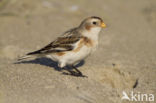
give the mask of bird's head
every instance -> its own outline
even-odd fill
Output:
[[[100,17],[92,16],[90,17],[89,17],[82,21],[80,25],[80,28],[83,28],[89,31],[90,30],[93,28],[105,28],[106,26],[102,19]]]
[[[92,16],[90,17],[89,17],[82,21],[79,27],[81,30],[86,32],[96,34],[100,34],[98,33],[102,30],[101,29],[106,27],[105,23],[103,21],[100,17]]]

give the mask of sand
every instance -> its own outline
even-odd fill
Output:
[[[155,46],[156,42],[156,1],[154,0],[104,0],[79,0],[75,1],[71,0],[60,1],[56,0],[0,0],[0,103],[128,103],[131,101],[121,100],[123,91],[129,92],[133,91],[136,93],[152,94],[156,96],[156,50]],[[42,58],[26,61],[22,63],[16,64],[16,59],[28,52],[30,52],[40,48],[46,45],[67,30],[78,25],[83,19],[93,15],[101,17],[107,25],[107,28],[100,33],[100,44],[97,51],[91,56],[85,60],[79,68],[88,78],[76,77],[61,74],[65,71],[57,67],[57,63],[55,63],[51,60],[47,58]],[[139,101],[135,101],[135,103],[140,103]],[[147,101],[143,101],[142,103],[147,103]]]

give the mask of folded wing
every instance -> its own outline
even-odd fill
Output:
[[[57,39],[46,46],[42,48],[39,50],[32,52],[31,52],[26,55],[44,54],[53,53],[59,52],[70,51],[74,49],[75,48],[74,44],[78,42],[80,40],[81,36],[79,33],[76,33],[76,30],[72,29],[71,31],[66,32],[61,36],[57,38]]]

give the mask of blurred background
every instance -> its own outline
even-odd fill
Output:
[[[80,0],[0,0],[0,103],[63,103],[116,103],[120,103],[123,89],[130,91],[132,90],[143,93],[151,93],[156,94],[156,47],[155,49],[156,41],[156,0]],[[86,60],[85,65],[81,66],[80,70],[90,78],[79,78],[62,75],[51,66],[51,61],[46,59],[46,60],[39,59],[33,62],[22,64],[13,64],[17,57],[29,52],[40,48],[46,45],[70,28],[78,26],[82,20],[90,16],[98,16],[102,18],[107,25],[107,28],[103,30],[100,35],[100,43],[98,50],[90,57]],[[137,88],[133,88],[137,82]],[[128,101],[124,101],[124,103],[129,103]]]

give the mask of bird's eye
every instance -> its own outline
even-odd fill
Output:
[[[96,23],[98,22],[93,22],[94,25],[98,24]]]

